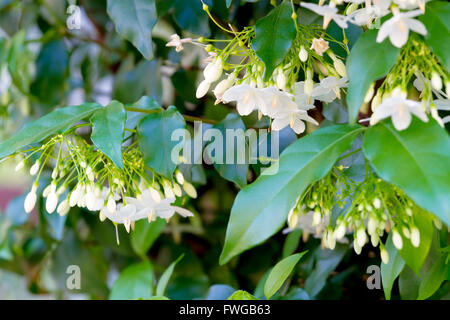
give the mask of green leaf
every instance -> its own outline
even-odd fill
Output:
[[[436,292],[439,288],[442,283],[446,278],[446,272],[449,266],[445,262],[445,256],[442,254],[432,266],[430,270],[424,275],[419,287],[419,293],[418,300],[423,300],[428,298]]]
[[[142,263],[133,264],[124,269],[114,283],[109,298],[111,300],[146,299],[148,299],[152,296],[153,288],[153,269],[149,261],[141,262]]]
[[[227,300],[258,300],[258,299],[246,291],[242,290],[235,291],[232,295],[227,298]]]
[[[418,292],[420,284],[420,277],[417,276],[412,269],[407,266],[405,266],[399,277],[399,287],[400,295],[403,300],[415,300],[418,296]]]
[[[192,0],[168,0],[173,2],[174,12],[174,17],[179,26],[184,30],[197,34],[204,36],[209,36],[210,32],[209,25],[209,18],[207,14],[202,7],[202,1]],[[205,4],[211,7],[212,1],[208,0],[204,0]]]
[[[144,96],[137,102],[130,106],[135,107],[140,109],[153,110],[159,109],[162,110],[161,106],[159,104],[156,100],[148,96]],[[146,113],[140,112],[127,111],[125,128],[130,129],[135,129],[143,117],[144,118],[146,115]],[[125,140],[132,134],[130,132],[125,132]]]
[[[225,244],[220,259],[222,265],[238,254],[264,241],[278,231],[286,221],[289,210],[294,206],[298,198],[310,184],[318,180],[328,173],[339,156],[345,151],[351,147],[353,141],[363,129],[360,125],[336,125],[319,129],[311,134],[299,139],[284,150],[280,156],[278,172],[272,175],[266,174],[262,175],[252,184],[241,190],[237,196],[233,205],[226,235]]]
[[[268,15],[261,19],[259,19],[255,25],[255,37],[252,41],[252,47],[259,59],[264,63],[265,67],[264,80],[266,81],[271,77],[274,70],[282,61],[291,48],[292,42],[295,38],[297,33],[294,21],[291,17],[293,10],[290,1],[285,1],[271,11]]]
[[[117,33],[126,39],[132,42],[134,46],[138,49],[145,58],[149,60],[153,58],[153,50],[151,34],[153,28],[156,23],[157,19],[156,9],[154,0],[107,0],[107,12],[115,24]]]
[[[394,282],[404,268],[405,263],[398,251],[393,244],[392,239],[392,234],[389,234],[385,247],[387,251],[389,256],[389,260],[387,264],[381,263],[381,274],[383,286],[384,293],[387,300],[390,300],[391,294],[392,289]]]
[[[420,212],[414,216],[414,222],[415,226],[419,229],[420,233],[420,244],[417,248],[412,245],[410,239],[407,238],[401,233],[403,245],[402,249],[399,252],[406,264],[415,272],[420,276],[420,271],[430,250],[433,234],[433,225],[431,216],[425,212]]]
[[[425,38],[426,43],[430,46],[433,52],[440,60],[448,71],[450,71],[450,43],[448,40],[450,37],[450,3],[443,1],[434,1],[426,4],[425,14],[419,17],[419,18],[424,24],[427,30],[427,34]]]
[[[233,133],[237,133],[237,130],[242,130],[242,136],[245,140],[244,132],[245,134],[245,126],[240,116],[234,113],[230,113],[218,124],[213,127],[221,131],[224,142],[218,146],[221,148],[223,144],[222,158],[218,159],[216,154],[216,159],[223,163],[214,163],[214,167],[222,177],[237,184],[242,189],[247,183],[247,175],[249,166],[248,155],[248,145],[246,141],[239,141],[239,138],[232,137],[228,138],[226,133],[228,129],[233,129]],[[218,142],[214,140],[206,146],[206,150],[210,157],[215,155],[218,151],[213,146]],[[245,147],[244,151],[245,155],[244,164],[238,164],[239,159],[238,159],[237,155],[243,143]],[[233,156],[233,160],[231,164],[227,164],[226,158],[232,156]]]
[[[123,140],[126,117],[126,113],[123,104],[117,101],[112,101],[109,105],[95,112],[91,119],[92,127],[93,125],[91,138],[93,142],[101,152],[108,156],[117,167],[121,169],[123,168],[122,153],[121,149]]]
[[[447,167],[450,162],[450,140],[447,133],[433,119],[426,123],[414,118],[408,129],[401,131],[396,131],[392,125],[385,122],[369,127],[363,139],[363,150],[366,157],[372,164],[377,174],[383,179],[399,187],[421,207],[433,213],[449,226],[450,224],[450,171]]]
[[[175,260],[164,272],[161,277],[158,283],[156,290],[156,295],[159,296],[164,296],[165,291],[169,280],[172,274],[177,263],[183,258],[184,254],[183,254]]]
[[[85,103],[85,104],[57,109],[42,117],[25,125],[18,133],[0,144],[0,158],[7,156],[28,145],[41,141],[49,136],[67,128],[79,121],[90,116],[93,112],[102,107],[100,104],[94,103]]]
[[[176,107],[170,106],[169,108],[161,112],[147,115],[146,117],[142,119],[138,128],[138,138],[141,149],[144,155],[144,160],[146,164],[154,169],[158,173],[163,175],[167,178],[172,179],[172,175],[176,167],[176,163],[171,158],[172,149],[178,144],[178,141],[172,141],[171,136],[175,129],[185,129],[186,125],[183,116],[178,112]]]
[[[294,268],[300,259],[307,251],[292,255],[282,260],[276,264],[270,273],[265,283],[264,290],[264,294],[268,300],[279,290]]]
[[[38,97],[40,101],[51,106],[60,104],[64,96],[65,80],[68,76],[69,60],[69,56],[67,48],[63,40],[55,40],[45,44],[42,48],[37,59],[36,64],[37,68],[36,73],[36,78],[32,84],[30,89],[33,94]]]
[[[135,226],[135,232],[131,233],[130,238],[131,244],[133,249],[137,254],[141,256],[145,256],[147,252],[162,232],[166,224],[166,220],[158,218],[154,221],[150,223],[144,220],[136,221]]]
[[[381,44],[376,42],[378,30],[370,30],[363,33],[358,39],[348,56],[346,64],[349,81],[347,96],[347,102],[349,110],[349,119],[350,123],[355,123],[362,103],[367,92],[372,82],[381,78],[386,75],[393,66],[396,60],[400,50],[392,45],[388,39],[384,40]]]
[[[300,229],[296,229],[289,233],[286,238],[283,246],[282,255],[283,258],[288,257],[288,256],[293,254],[297,248],[299,244],[302,234],[302,230]]]

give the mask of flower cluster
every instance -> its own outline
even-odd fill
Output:
[[[366,104],[370,103],[371,109],[373,113],[370,119],[370,124],[375,124],[380,120],[391,116],[394,127],[398,130],[404,130],[410,125],[413,115],[425,122],[428,121],[427,112],[443,127],[445,123],[450,121],[448,116],[442,119],[438,114],[438,110],[450,110],[450,76],[446,70],[424,42],[416,38],[412,38],[410,42],[405,46],[402,49],[396,63],[376,92],[376,95],[374,89],[375,83],[370,87],[364,100]]]
[[[184,193],[194,199],[197,195],[196,191],[192,184],[185,180],[183,175],[177,168],[172,181],[159,175],[144,163],[142,154],[136,146],[136,142],[123,149],[123,169],[119,169],[100,151],[74,133],[65,133],[53,137],[41,146],[27,150],[27,156],[17,165],[16,170],[21,170],[29,159],[38,157],[30,168],[30,174],[37,177],[26,197],[24,207],[27,213],[32,211],[36,203],[39,178],[46,164],[51,164],[53,168],[51,175],[51,183],[43,189],[42,197],[46,198],[45,203],[46,211],[51,214],[55,211],[61,215],[67,214],[72,207],[86,208],[91,211],[99,211],[100,220],[110,219],[116,226],[123,223],[128,233],[133,228],[136,220],[147,219],[150,223],[158,217],[168,220],[176,213],[184,217],[193,216],[191,212],[173,204],[177,199],[182,197]]]
[[[377,37],[377,42],[381,42],[388,37],[393,45],[400,48],[407,43],[410,30],[426,36],[427,31],[422,22],[413,18],[423,14],[425,11],[425,0],[332,0],[326,5],[324,5],[325,0],[320,0],[319,4],[301,3],[301,6],[313,11],[318,14],[324,17],[323,22],[323,27],[325,30],[332,19],[343,29],[347,28],[349,23],[361,26],[366,26],[371,27],[382,18],[392,13],[392,17],[384,22],[379,29]],[[345,7],[344,14],[339,14],[336,5],[342,5],[344,2],[351,3]]]
[[[369,167],[366,178],[363,182],[357,182],[348,177],[343,166],[333,168],[327,176],[311,186],[299,199],[290,212],[288,218],[288,227],[287,232],[298,228],[303,230],[304,239],[311,233],[321,239],[323,248],[335,249],[336,242],[348,242],[347,234],[353,234],[353,247],[356,253],[360,254],[363,247],[369,242],[375,247],[379,246],[382,260],[385,264],[389,262],[389,256],[382,241],[383,234],[391,232],[394,246],[398,249],[402,249],[404,238],[408,239],[414,247],[418,247],[420,243],[420,232],[415,223],[417,215],[429,214],[414,204],[400,189],[383,181],[372,174]],[[434,224],[439,230],[442,226],[442,222],[434,217]]]
[[[266,74],[266,68],[251,47],[251,42],[255,35],[254,27],[246,27],[240,32],[224,29],[235,36],[231,40],[199,39],[195,40],[187,39],[180,39],[177,35],[173,35],[171,41],[166,45],[181,48],[183,41],[203,46],[209,55],[208,62],[203,72],[204,79],[198,86],[196,94],[197,98],[205,96],[214,84],[213,92],[217,99],[216,103],[236,102],[239,115],[248,115],[254,111],[258,111],[259,117],[268,116],[272,121],[271,126],[273,130],[280,130],[289,125],[298,134],[305,130],[305,121],[318,125],[316,121],[308,115],[308,110],[314,108],[315,99],[327,103],[341,97],[341,90],[347,86],[347,75],[345,65],[341,58],[336,56],[328,45],[331,40],[347,50],[345,45],[338,42],[325,33],[317,26],[304,26],[296,24],[297,30],[297,35],[289,51],[280,65],[270,75]],[[221,49],[213,45],[204,42],[215,42],[226,43],[225,48]],[[209,13],[208,8],[204,9]]]

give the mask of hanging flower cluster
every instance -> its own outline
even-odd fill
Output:
[[[363,26],[373,27],[382,18],[392,13],[392,17],[384,22],[379,29],[376,42],[381,42],[388,37],[392,44],[399,48],[407,43],[410,30],[426,36],[427,31],[422,22],[414,18],[425,13],[425,0],[331,0],[325,5],[325,0],[320,0],[319,4],[301,3],[300,5],[324,17],[323,22],[323,28],[326,29],[331,20],[335,21],[340,27],[344,29],[348,27],[348,23]],[[343,14],[338,14],[338,5],[342,5],[348,3],[345,7]]]
[[[380,120],[391,116],[394,127],[398,130],[404,130],[410,125],[413,115],[425,122],[428,122],[427,112],[443,127],[445,123],[450,121],[448,116],[442,119],[438,114],[438,110],[450,110],[450,75],[424,42],[417,38],[412,38],[402,49],[396,63],[374,95],[374,89],[375,83],[370,87],[364,100],[365,103],[370,103],[373,113],[370,119],[370,124],[375,124]]]
[[[366,177],[363,182],[356,182],[346,175],[344,166],[337,166],[328,175],[311,186],[299,199],[288,215],[288,229],[284,232],[289,232],[295,229],[302,229],[305,241],[310,233],[321,239],[323,248],[335,249],[336,242],[348,242],[345,234],[353,234],[353,247],[356,253],[360,254],[363,247],[369,242],[375,247],[379,246],[381,259],[386,265],[389,260],[389,256],[380,238],[386,233],[392,232],[393,245],[400,251],[403,246],[403,238],[401,234],[416,248],[420,245],[420,232],[415,223],[415,218],[419,215],[428,214],[418,206],[398,188],[376,177],[371,171],[370,167],[366,166]],[[439,219],[434,218],[435,228],[442,229],[442,223]],[[335,217],[334,211],[339,211],[339,216]]]
[[[75,134],[73,128],[66,133],[54,136],[41,146],[32,148],[26,151],[26,157],[17,165],[16,170],[21,170],[32,157],[36,159],[30,169],[30,175],[37,176],[30,191],[27,195],[24,204],[25,212],[30,213],[36,205],[39,180],[46,164],[52,165],[51,183],[43,189],[46,211],[51,214],[55,211],[61,215],[67,214],[72,207],[86,208],[91,211],[99,211],[99,217],[101,221],[108,219],[112,221],[117,228],[117,224],[123,224],[128,233],[137,220],[146,219],[150,222],[154,221],[157,217],[169,220],[176,212],[184,217],[193,216],[191,212],[173,204],[185,194],[196,199],[197,193],[192,184],[185,180],[182,173],[177,169],[174,174],[173,181],[159,175],[144,163],[142,154],[135,142],[123,149],[123,169],[118,169],[102,152]]]
[[[315,100],[329,102],[341,97],[341,90],[347,86],[346,68],[341,58],[336,56],[329,46],[329,42],[335,42],[347,50],[345,45],[338,42],[325,33],[317,26],[304,26],[296,24],[297,34],[290,50],[282,62],[268,78],[265,72],[265,67],[251,47],[251,42],[255,35],[255,28],[251,26],[239,31],[225,29],[218,24],[218,26],[235,37],[230,40],[217,40],[200,38],[196,40],[188,39],[181,39],[176,35],[172,35],[172,39],[166,46],[173,46],[181,50],[183,43],[188,42],[203,46],[209,55],[208,63],[203,72],[204,80],[199,84],[196,94],[197,98],[204,97],[213,85],[213,92],[217,99],[216,103],[222,102],[226,103],[235,101],[239,115],[248,115],[254,111],[258,111],[259,117],[268,116],[272,121],[271,126],[272,130],[280,130],[289,125],[298,134],[305,130],[305,121],[318,125],[317,121],[308,115],[307,111],[313,108]],[[205,42],[215,42],[226,43],[225,47],[221,49]],[[204,6],[205,11],[209,14],[208,7]]]

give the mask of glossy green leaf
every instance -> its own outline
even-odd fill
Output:
[[[99,104],[95,103],[87,103],[77,106],[71,106],[57,109],[42,117],[25,125],[21,130],[10,138],[0,144],[0,158],[7,156],[28,145],[41,141],[49,136],[67,128],[79,121],[90,116],[95,111],[103,107]]]
[[[433,229],[432,216],[425,212],[421,212],[414,216],[414,223],[416,227],[420,230],[420,244],[417,248],[412,245],[410,239],[406,238],[403,233],[401,233],[403,245],[402,249],[399,252],[405,262],[416,274],[420,275],[420,271],[430,250],[433,234]]]
[[[444,260],[446,260],[444,255],[440,255],[428,272],[424,274],[421,282],[419,287],[419,291],[418,300],[423,300],[428,298],[432,295],[438,290],[442,283],[446,278],[446,273],[449,267]]]
[[[367,92],[372,82],[381,78],[386,75],[393,66],[396,60],[400,50],[392,45],[388,38],[381,43],[376,42],[378,30],[370,30],[365,32],[360,36],[349,54],[346,64],[349,81],[347,96],[347,103],[349,110],[349,119],[350,123],[355,123],[362,103]]]
[[[385,247],[387,251],[389,256],[389,260],[387,264],[381,263],[381,274],[384,293],[387,300],[390,300],[392,288],[395,281],[403,269],[405,264],[404,260],[403,260],[398,251],[393,244],[392,239],[392,234],[389,234]]]
[[[145,256],[147,252],[156,240],[161,234],[167,222],[163,219],[158,218],[154,221],[150,223],[145,220],[136,221],[135,226],[135,232],[131,233],[130,238],[131,244],[133,249],[137,254],[141,256]]]
[[[283,259],[276,264],[271,271],[265,283],[264,290],[264,294],[269,300],[281,287],[293,270],[295,266],[301,258],[307,251],[303,251],[305,252],[295,254]]]
[[[110,293],[109,300],[114,300],[148,299],[152,296],[153,288],[153,269],[149,261],[133,264],[124,269],[114,283]]]
[[[368,129],[363,140],[363,150],[366,157],[371,163],[378,175],[383,179],[399,187],[421,207],[433,213],[449,226],[450,224],[450,172],[448,166],[450,159],[450,140],[447,133],[432,118],[427,124],[415,118],[407,130],[398,131],[389,123],[383,122]]]
[[[176,265],[183,257],[185,255],[183,254],[172,263],[171,264],[164,272],[159,280],[156,290],[156,295],[159,296],[164,296],[167,286],[167,285]]]
[[[426,43],[430,46],[433,52],[443,64],[448,71],[450,71],[450,41],[447,40],[450,39],[450,3],[443,1],[433,1],[426,4],[425,14],[419,17],[419,18],[424,24],[427,30],[427,34],[425,38]]]
[[[91,119],[92,127],[92,131],[91,138],[93,142],[101,152],[107,156],[119,169],[123,168],[122,153],[122,147],[126,117],[126,113],[123,104],[117,101],[112,101],[109,105],[95,112]]]
[[[138,49],[145,58],[149,60],[153,58],[152,30],[157,20],[156,8],[154,0],[134,0],[130,1],[126,0],[107,0],[107,12],[115,24],[117,33],[126,39],[132,42],[134,46]]]
[[[65,81],[68,75],[69,65],[69,55],[68,50],[63,40],[56,40],[46,43],[42,48],[36,62],[37,68],[36,73],[36,77],[30,88],[32,93],[40,99],[40,101],[45,103],[51,106],[60,104],[64,97]]]
[[[293,11],[291,3],[288,1],[284,1],[263,18],[259,19],[255,25],[255,37],[252,41],[252,47],[265,66],[264,78],[266,82],[271,76],[276,67],[281,63],[291,47],[292,42],[295,38],[297,33],[294,21],[291,17]]]
[[[286,238],[283,246],[282,255],[283,258],[287,257],[293,254],[299,245],[302,234],[302,230],[300,229],[296,229],[289,233]]]
[[[162,109],[158,102],[152,98],[147,96],[143,96],[142,98],[131,106],[136,108],[150,110]],[[147,114],[143,112],[139,112],[127,111],[125,128],[130,129],[135,129],[139,123]],[[125,132],[125,140],[132,134],[130,132]]]
[[[249,166],[248,155],[248,145],[246,141],[239,142],[239,138],[232,137],[228,138],[227,135],[227,129],[233,129],[232,133],[236,133],[240,130],[242,130],[242,136],[245,140],[244,131],[245,133],[245,126],[240,116],[234,113],[229,113],[227,117],[218,124],[213,127],[221,131],[224,142],[223,142],[222,159],[217,159],[222,163],[214,163],[214,167],[222,177],[237,184],[242,189],[247,183],[247,175]],[[239,159],[238,159],[237,155],[242,144],[244,144],[245,148],[244,152],[246,153],[244,160],[242,164],[238,164]],[[213,141],[205,147],[209,155],[216,153],[218,150],[213,151],[213,147],[216,140]],[[233,156],[233,162],[227,165],[227,158]]]
[[[158,113],[150,114],[143,118],[138,128],[138,139],[144,156],[144,160],[147,165],[151,167],[157,172],[163,175],[167,178],[171,179],[176,166],[176,164],[171,158],[172,149],[180,142],[176,141],[172,141],[172,133],[177,129],[185,129],[186,125],[183,116],[178,112],[176,107],[170,106],[168,109]]]
[[[238,254],[264,241],[278,231],[286,221],[289,210],[293,207],[298,198],[310,184],[318,180],[328,173],[339,156],[345,151],[350,148],[354,140],[363,129],[360,125],[336,125],[320,129],[298,140],[285,149],[280,156],[278,172],[271,175],[267,173],[260,176],[255,182],[241,190],[235,200],[228,225],[224,247],[220,259],[222,265]]]
[[[232,295],[227,298],[227,300],[258,300],[258,299],[246,291],[242,290],[235,291]]]

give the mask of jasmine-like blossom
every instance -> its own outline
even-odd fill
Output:
[[[406,129],[411,122],[412,118],[411,113],[413,114],[425,122],[428,122],[428,119],[425,113],[422,109],[420,103],[416,101],[406,99],[406,94],[403,93],[387,98],[379,105],[377,107],[371,117],[370,121],[371,125],[377,123],[379,120],[390,117],[392,118],[392,122],[395,128],[400,131]]]
[[[340,100],[340,89],[348,86],[347,78],[343,77],[339,79],[333,76],[330,76],[325,78],[316,86],[312,92],[312,97],[319,100],[329,103],[336,99],[337,96]]]
[[[240,115],[249,115],[252,111],[257,109],[265,105],[265,103],[259,90],[258,89],[247,84],[241,84],[232,87],[225,91],[222,96],[222,100],[228,103],[229,102],[236,101],[237,105],[237,110]]]
[[[329,49],[329,45],[328,41],[327,41],[322,38],[314,38],[310,49],[313,49],[318,55],[323,56],[323,53],[327,51]]]
[[[170,36],[171,40],[166,44],[166,47],[175,47],[176,52],[179,52],[183,50],[184,49],[182,44],[184,43],[188,43],[192,42],[192,38],[187,38],[181,39],[177,34],[173,34]]]
[[[400,9],[410,10],[418,8],[424,13],[425,11],[425,3],[429,0],[393,0],[394,3],[398,5]]]
[[[343,16],[344,15],[337,14],[338,11],[333,1],[327,6],[325,5],[321,6],[316,4],[310,3],[305,3],[301,2],[300,5],[324,17],[323,24],[323,29],[327,28],[331,20],[335,21],[337,25],[344,29],[348,27],[347,22],[347,17]]]
[[[423,23],[418,20],[411,19],[422,14],[421,10],[416,10],[408,12],[400,12],[398,8],[394,8],[393,11],[394,16],[390,19],[383,23],[378,33],[376,41],[381,43],[388,36],[393,45],[400,48],[407,42],[410,28],[413,31],[426,36],[427,31]]]
[[[370,24],[374,20],[382,17],[390,13],[389,8],[392,0],[374,0],[372,5],[370,1],[366,1],[366,5],[364,8],[358,9],[348,15],[348,21],[359,26],[366,25]]]

